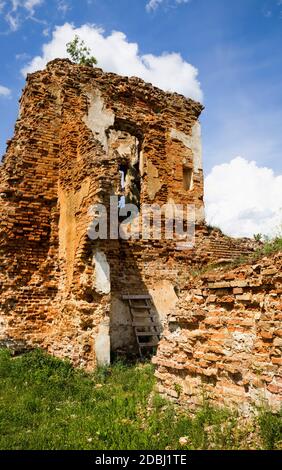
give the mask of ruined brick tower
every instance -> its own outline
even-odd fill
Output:
[[[203,194],[203,179],[199,117],[202,105],[175,93],[166,93],[137,78],[122,77],[95,69],[75,65],[67,60],[56,60],[48,64],[46,70],[30,75],[20,103],[20,113],[13,138],[9,143],[1,170],[1,331],[1,343],[17,349],[40,345],[57,355],[69,357],[76,365],[93,367],[97,361],[108,362],[109,352],[121,349],[134,350],[134,339],[128,307],[122,299],[123,294],[151,294],[160,324],[177,300],[176,291],[184,285],[189,265],[195,256],[195,250],[178,252],[174,241],[154,240],[106,240],[90,241],[87,232],[90,223],[89,208],[96,203],[102,203],[109,207],[109,196],[120,195],[120,171],[125,177],[125,191],[136,204],[194,204],[196,208],[196,222],[200,234],[204,219]]]
[[[56,356],[69,358],[75,365],[90,369],[110,361],[111,352],[136,353],[139,342],[136,336],[137,314],[134,320],[128,299],[137,296],[152,301],[151,316],[161,332],[161,342],[155,334],[158,346],[154,359],[160,392],[174,400],[194,408],[201,404],[203,389],[214,404],[233,406],[249,413],[253,405],[266,401],[269,406],[279,410],[282,401],[281,369],[282,331],[281,322],[282,300],[282,253],[233,269],[215,271],[211,262],[220,265],[254,249],[250,240],[234,240],[207,226],[204,221],[202,160],[199,118],[203,106],[176,93],[166,93],[137,78],[122,77],[96,69],[75,65],[67,60],[56,60],[49,63],[44,71],[29,75],[22,99],[14,137],[9,143],[0,171],[0,347],[7,346],[18,352],[35,347],[42,347]],[[147,205],[193,205],[195,209],[195,245],[180,250],[176,239],[137,238],[127,239],[106,237],[96,240],[89,236],[94,214],[89,210],[97,203],[106,208],[106,215],[111,213],[111,197],[143,207]],[[209,263],[209,272],[193,276],[192,271]]]

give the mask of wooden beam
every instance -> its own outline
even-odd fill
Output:
[[[151,300],[151,296],[149,294],[147,295],[123,295],[122,298],[124,300]]]

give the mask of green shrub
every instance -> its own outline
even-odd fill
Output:
[[[76,35],[73,41],[69,42],[67,45],[67,51],[73,61],[74,62],[80,65],[90,66],[92,67],[97,64],[97,61],[95,57],[91,55],[90,49],[86,46],[84,41],[82,40]]]
[[[282,251],[282,237],[277,237],[272,240],[266,241],[262,249],[262,254],[267,255],[277,252]]]

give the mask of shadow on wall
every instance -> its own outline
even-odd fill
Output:
[[[110,325],[111,349],[113,355],[124,356],[128,358],[138,355],[145,356],[152,355],[155,351],[159,340],[159,336],[162,330],[161,319],[148,286],[144,281],[144,275],[141,271],[138,262],[142,256],[142,247],[137,243],[123,240],[119,240],[118,262],[113,269],[112,274],[112,283]]]
[[[95,246],[94,258],[96,285],[96,289],[109,296],[110,300],[108,307],[109,311],[105,315],[99,326],[98,334],[95,340],[95,348],[97,363],[101,365],[109,364],[115,357],[122,357],[128,359],[136,359],[141,356],[146,357],[154,354],[162,328],[160,315],[154,303],[153,296],[145,283],[137,261],[142,255],[142,247],[137,243],[121,240],[111,240],[102,242]]]

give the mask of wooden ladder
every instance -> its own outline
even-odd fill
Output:
[[[152,301],[150,295],[123,295],[122,299],[128,302],[131,316],[132,320],[132,325],[134,329],[139,352],[141,359],[144,355],[144,350],[152,349],[158,345],[160,338],[160,329],[159,325],[156,321],[154,313],[152,307]]]

